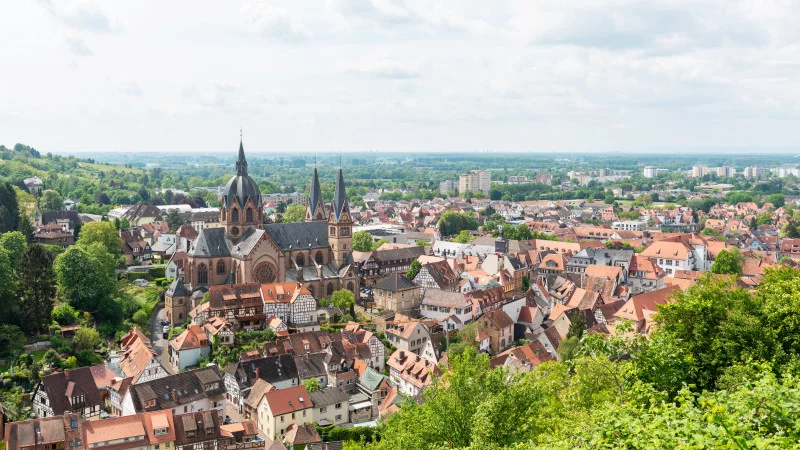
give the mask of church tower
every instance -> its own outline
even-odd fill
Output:
[[[312,181],[306,211],[305,221],[322,221],[326,220],[324,207],[316,164],[315,162]]]
[[[348,256],[352,251],[352,228],[353,224],[343,178],[343,173],[340,166],[338,173],[333,200],[330,206],[330,212],[328,217],[329,241],[335,264],[340,267],[347,262]]]
[[[223,191],[223,201],[220,210],[220,221],[229,236],[235,239],[239,237],[249,228],[262,228],[263,222],[263,207],[260,190],[257,184],[248,174],[248,165],[244,153],[242,141],[240,140],[238,159],[236,163],[236,175],[228,182]]]

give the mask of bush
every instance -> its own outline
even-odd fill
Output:
[[[133,322],[141,327],[146,328],[149,326],[150,320],[149,316],[145,310],[139,309],[134,313],[133,318]]]
[[[64,326],[67,325],[72,325],[76,323],[79,315],[78,311],[74,309],[71,305],[67,304],[63,304],[53,309],[51,314],[52,320],[56,321],[60,325]]]
[[[165,276],[165,268],[166,267],[163,266],[159,267],[150,267],[148,270],[148,274],[153,278],[164,278]]]

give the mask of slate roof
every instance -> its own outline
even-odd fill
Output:
[[[189,294],[185,287],[184,283],[180,277],[176,277],[171,284],[169,288],[166,293],[167,296],[172,297],[181,297],[188,296]]]
[[[318,207],[322,201],[322,196],[316,165],[314,168],[311,187],[310,188],[310,194],[308,204],[310,211],[310,215],[313,219],[316,215]]]
[[[349,394],[344,388],[337,386],[329,387],[310,393],[310,397],[314,407],[323,407],[345,402],[349,400]]]
[[[297,378],[298,373],[294,358],[288,354],[280,354],[282,355],[272,356],[245,361],[241,361],[228,364],[225,369],[226,373],[232,375],[241,389],[246,389],[253,386],[257,379],[262,379],[273,384]],[[258,377],[256,377],[256,371],[258,368]]]
[[[342,169],[339,168],[337,180],[334,192],[334,197],[331,205],[334,216],[337,221],[340,219],[343,213],[350,214],[349,205],[345,188]]]
[[[152,411],[166,409],[173,409],[179,406],[185,405],[201,399],[224,395],[226,391],[223,380],[215,366],[184,372],[136,385],[130,387],[131,396],[136,411]],[[155,406],[144,408],[144,401],[155,400]],[[206,384],[217,383],[217,387],[213,389],[206,389]]]
[[[195,257],[226,257],[231,255],[232,242],[226,237],[224,228],[205,228],[200,230],[199,234],[189,254]]]
[[[55,415],[60,415],[66,412],[72,411],[70,397],[80,395],[85,395],[86,406],[102,406],[104,402],[99,388],[92,373],[92,369],[100,368],[107,370],[102,364],[98,366],[84,367],[61,372],[56,372],[42,378],[39,385],[39,389],[43,389],[46,392],[49,406],[52,408]]]
[[[265,225],[264,229],[270,236],[275,243],[284,251],[313,248],[312,249],[329,247],[327,228],[327,223],[322,221],[274,224]]]
[[[297,371],[298,378],[302,380],[313,377],[326,376],[327,374],[324,361],[325,355],[320,353],[313,354],[306,354],[302,356],[297,356],[294,358]]]
[[[74,227],[74,225],[81,222],[78,211],[76,210],[70,210],[66,211],[43,211],[41,220],[43,224],[49,224],[57,221],[58,220],[68,220],[70,225]]]
[[[393,292],[396,292],[402,290],[414,288],[419,287],[403,275],[399,273],[394,273],[385,278],[376,285],[375,288]]]
[[[252,200],[253,204],[257,206],[261,204],[261,194],[257,184],[247,173],[247,162],[244,153],[242,142],[240,140],[239,154],[238,159],[236,164],[237,174],[228,182],[223,191],[223,199],[225,206],[229,208],[233,203],[235,199],[240,206],[244,206],[248,200]]]

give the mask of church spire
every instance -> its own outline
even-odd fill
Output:
[[[309,196],[307,220],[316,220],[319,218],[318,214],[322,214],[324,218],[324,207],[322,203],[322,197],[316,162],[316,157],[315,159],[315,163]]]
[[[237,175],[240,176],[248,176],[247,169],[247,162],[244,153],[241,128],[240,130],[240,145],[239,150],[238,159],[236,163]]]
[[[340,167],[338,171],[338,175],[335,188],[333,201],[331,206],[332,208],[332,213],[337,221],[340,220],[342,213],[349,212],[349,201],[348,203],[345,187],[342,168]]]

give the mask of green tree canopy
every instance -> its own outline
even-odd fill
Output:
[[[18,287],[18,296],[21,306],[20,310],[23,317],[22,325],[28,330],[37,331],[49,325],[56,291],[52,257],[41,245],[35,244],[27,248],[20,262],[18,273],[19,280]]]
[[[7,183],[0,183],[0,233],[17,230],[20,218],[20,213],[19,206],[17,202],[16,192],[11,184]]]
[[[20,231],[9,231],[0,236],[0,246],[6,249],[9,253],[10,262],[13,268],[17,267],[28,246],[25,236]]]
[[[92,243],[101,243],[109,253],[115,256],[121,254],[121,249],[122,241],[113,223],[101,221],[102,222],[92,222],[82,225],[77,245],[87,249]]]
[[[367,252],[372,251],[373,247],[374,241],[370,233],[366,231],[359,231],[352,234],[352,246],[353,250],[363,252]]]
[[[409,269],[404,276],[410,280],[413,280],[417,275],[421,269],[422,265],[418,259],[416,259],[411,262]]]
[[[73,345],[80,350],[93,350],[102,342],[99,333],[95,329],[87,327],[82,327],[77,330],[73,339]]]
[[[58,192],[54,190],[48,189],[43,192],[41,197],[39,200],[39,204],[40,210],[45,211],[60,211],[64,209],[64,201],[62,197]]]
[[[101,243],[97,242],[89,247],[88,251],[79,246],[72,246],[57,257],[54,265],[58,287],[58,293],[61,298],[70,302],[75,308],[88,311],[95,311],[114,291],[113,264],[110,271],[112,278],[109,280],[109,274],[107,253]]]
[[[306,208],[304,205],[297,203],[299,204],[293,204],[287,207],[285,212],[283,215],[282,222],[285,223],[304,222],[306,213]]]
[[[711,273],[718,274],[741,275],[745,258],[742,254],[739,249],[734,247],[729,250],[721,250],[718,254],[711,268]]]

